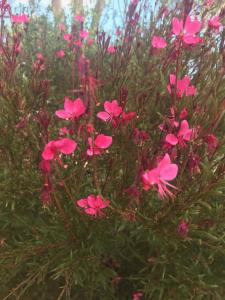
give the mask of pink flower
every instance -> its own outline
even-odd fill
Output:
[[[187,120],[183,120],[181,123],[180,128],[178,132],[177,136],[173,134],[168,134],[166,137],[165,141],[171,145],[175,145],[179,143],[182,147],[184,147],[186,146],[185,141],[190,141],[192,136],[193,139],[193,129],[191,129],[190,130],[189,125]]]
[[[138,145],[141,144],[150,138],[149,134],[146,131],[142,130],[137,129],[139,128],[134,128],[133,134],[134,142],[134,143]]]
[[[65,135],[69,133],[69,131],[67,127],[62,127],[64,128],[60,128],[59,131],[59,135],[61,136]]]
[[[162,49],[166,47],[167,45],[166,40],[165,42],[164,38],[157,36],[153,36],[152,42],[151,42],[153,47],[158,49]]]
[[[208,151],[210,152],[214,151],[217,147],[218,145],[218,141],[217,137],[213,134],[210,134],[206,136],[205,141],[207,143]]]
[[[70,41],[72,40],[72,35],[67,33],[66,35],[65,33],[63,37],[65,39],[63,40]]]
[[[208,6],[212,6],[214,4],[215,0],[205,0],[204,5]]]
[[[188,116],[188,112],[186,107],[184,107],[180,113],[180,119],[184,119]]]
[[[185,220],[181,219],[178,226],[178,230],[179,234],[183,235],[181,236],[185,236],[187,235],[189,230],[188,225],[188,224]]]
[[[184,43],[189,44],[196,44],[201,42],[201,38],[195,35],[200,31],[201,25],[196,16],[193,21],[191,20],[190,16],[187,16],[186,21],[184,27],[183,26],[183,20],[179,20],[177,17],[173,18],[172,23],[172,30],[175,35],[181,37]]]
[[[112,101],[113,102],[105,101],[104,106],[105,111],[99,112],[97,115],[97,117],[104,121],[104,122],[111,121],[115,123],[116,120],[122,112],[122,107],[118,105],[117,99]]]
[[[68,138],[62,138],[64,139],[57,140],[53,140],[47,143],[42,154],[42,158],[47,161],[50,160],[54,159],[58,152],[62,153],[63,154],[72,154],[76,148],[77,147],[77,143],[74,141]]]
[[[58,58],[62,58],[66,55],[65,54],[64,50],[60,49],[62,50],[58,50],[56,53],[56,55]]]
[[[188,163],[189,170],[191,175],[198,173],[201,173],[200,167],[199,167],[201,160],[199,155],[192,153],[190,153]]]
[[[73,120],[77,118],[78,118],[85,113],[86,108],[83,102],[80,98],[74,99],[76,100],[71,100],[67,97],[65,97],[64,105],[64,109],[58,110],[55,113],[57,117],[68,120]]]
[[[112,45],[108,47],[107,52],[111,54],[113,54],[117,51],[116,50],[115,46],[112,46]]]
[[[89,31],[84,30],[80,30],[79,34],[81,38],[86,39],[87,38],[89,33],[87,32]]]
[[[151,170],[147,170],[142,176],[143,186],[145,190],[149,190],[152,186],[157,185],[158,191],[160,198],[164,198],[171,197],[174,195],[168,190],[167,186],[171,187],[172,188],[177,188],[167,182],[170,181],[176,178],[178,171],[178,166],[175,164],[171,164],[170,158],[168,154],[166,153],[161,161],[159,162],[157,167]]]
[[[64,23],[60,23],[58,26],[58,27],[61,31],[65,31],[66,29],[65,24]]]
[[[85,16],[79,15],[75,15],[74,18],[74,20],[80,23],[83,23],[85,18],[83,17]]]
[[[190,80],[189,76],[185,75],[182,79],[178,80],[176,79],[176,75],[172,74],[170,74],[170,83],[167,87],[168,90],[171,95],[172,93],[171,87],[175,87],[177,95],[181,99],[185,92],[186,97],[187,96],[193,96],[195,95],[197,90],[194,86],[190,86]]]
[[[44,57],[42,53],[37,53],[37,55],[36,55],[38,60],[42,62],[44,62]]]
[[[132,296],[132,300],[140,300],[142,298],[143,294],[142,292],[134,292]]]
[[[92,194],[87,197],[88,198],[81,199],[77,201],[77,205],[82,208],[84,208],[85,213],[89,215],[95,215],[93,216],[101,215],[103,209],[109,206],[110,205],[110,201],[108,200],[103,200],[103,198],[99,195],[95,196]]]
[[[11,15],[11,21],[14,23],[29,23],[29,19],[28,15],[24,14],[20,15]]]
[[[209,27],[213,28],[217,30],[219,30],[219,29],[221,25],[219,16],[215,16],[211,18],[208,22]]]
[[[74,46],[75,45],[80,48],[84,45],[83,44],[81,40],[77,40],[74,42]]]
[[[99,134],[94,141],[94,143],[92,138],[88,138],[88,141],[90,149],[87,150],[87,154],[88,156],[99,155],[112,144],[112,138],[111,136],[107,136],[103,134]]]
[[[42,159],[40,163],[39,164],[39,168],[42,172],[46,174],[50,173],[50,162],[47,160]]]
[[[125,123],[130,121],[136,117],[137,115],[137,113],[135,112],[127,112],[129,113],[122,112],[122,122]]]

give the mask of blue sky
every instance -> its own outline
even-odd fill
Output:
[[[125,6],[125,1],[127,0],[110,0],[106,1],[106,6],[103,12],[103,14],[101,20],[102,27],[105,31],[109,32],[116,27],[121,26],[122,24],[122,17]],[[11,5],[14,13],[28,12],[29,2],[28,0],[8,0],[8,1]],[[51,0],[41,0],[37,1],[39,9],[39,10],[36,12],[40,14],[45,12],[46,8],[51,5]],[[84,7],[88,10],[94,7],[95,3],[95,0],[84,0]],[[70,0],[61,0],[63,6],[65,10],[65,12],[68,12],[69,8],[69,4]]]

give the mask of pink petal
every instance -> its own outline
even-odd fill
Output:
[[[78,98],[74,101],[73,102],[73,113],[77,118],[83,114],[85,113],[86,109],[86,108],[83,102],[80,98]]]
[[[108,200],[104,200],[104,202],[102,202],[102,204],[98,207],[101,209],[103,209],[109,206],[110,205],[110,201]]]
[[[191,35],[185,34],[183,37],[183,41],[187,44],[191,44],[189,45],[193,44],[193,45],[201,42],[201,39],[200,38],[193,35]]]
[[[194,86],[189,86],[188,88],[187,86],[186,92],[186,96],[194,96],[196,94],[197,90]]]
[[[109,113],[107,112],[99,112],[98,114],[97,112],[97,117],[102,120],[106,122],[107,121],[111,119],[111,117]]]
[[[171,162],[170,157],[168,153],[166,153],[163,158],[158,164],[157,168],[160,173],[166,166],[168,166]]]
[[[127,112],[129,113],[122,112],[122,120],[125,121],[129,121],[136,117],[137,113],[136,115],[136,112]]]
[[[167,45],[166,40],[165,42],[164,38],[157,36],[153,36],[152,41],[152,43],[151,41],[153,47],[155,48],[162,49],[166,47]]]
[[[169,181],[174,180],[172,179],[176,178],[178,171],[178,166],[175,164],[171,164],[167,166],[160,172],[160,177],[162,180]]]
[[[87,197],[88,206],[92,208],[96,208],[99,206],[97,205],[96,204],[96,197],[92,194]]]
[[[176,75],[172,74],[169,75],[170,85],[175,85],[176,83]]]
[[[187,120],[183,120],[181,123],[179,133],[178,131],[178,136],[183,136],[189,129],[189,125]]]
[[[183,29],[182,20],[181,22],[178,18],[174,17],[176,18],[173,18],[172,23],[172,30],[175,35],[179,35],[180,33]]]
[[[51,142],[47,143],[45,147],[43,152],[42,153],[42,158],[45,160],[52,160],[54,157],[56,150],[54,148],[54,141],[49,141]]]
[[[88,37],[88,31],[84,30],[80,30],[80,34],[79,32],[80,37],[85,39],[86,38]]]
[[[73,112],[74,105],[72,100],[71,100],[67,97],[65,97],[64,100],[64,110],[69,113],[72,114]]]
[[[109,46],[107,50],[108,53],[113,54],[116,52],[116,48],[113,46]]]
[[[220,21],[220,17],[219,16],[215,16],[211,18],[208,23],[210,27],[217,29],[219,29],[219,28],[221,25]]]
[[[82,208],[88,207],[87,206],[87,199],[81,199],[77,201],[77,205]]]
[[[82,23],[84,22],[84,16],[80,15],[75,15],[74,18],[75,21]]]
[[[98,148],[103,149],[105,149],[109,147],[112,143],[112,138],[111,136],[107,136],[103,134],[100,134],[100,136],[99,134],[95,140],[95,144]]]
[[[68,138],[64,138],[55,142],[55,145],[61,153],[65,154],[69,154],[73,153],[77,146],[77,143],[75,141]]]
[[[145,186],[151,185],[158,184],[159,180],[159,170],[156,168],[154,168],[154,169],[146,171],[142,176],[142,179]]]
[[[104,107],[105,111],[109,113],[110,115],[113,111],[111,106],[111,102],[107,101],[104,102]]]
[[[200,31],[201,25],[201,24],[198,20],[196,16],[192,22],[190,16],[187,16],[185,24],[185,30],[187,34],[192,35],[193,35]]]
[[[165,141],[171,145],[175,145],[179,142],[178,141],[177,137],[173,134],[168,134],[166,137]]]
[[[57,110],[55,113],[56,116],[62,119],[69,119],[71,116],[72,115],[64,110]]]
[[[89,156],[93,156],[94,154],[93,149],[88,149],[87,152],[88,157]]]
[[[93,208],[87,208],[86,210],[85,208],[85,213],[89,214],[90,215],[96,215],[97,213],[97,209]]]
[[[117,117],[121,114],[122,110],[122,109],[118,104],[117,100],[113,100],[111,104],[111,109],[114,116]]]
[[[187,76],[186,76],[182,79],[177,81],[177,89],[180,95],[182,96],[185,91],[187,88],[190,82],[190,78]]]

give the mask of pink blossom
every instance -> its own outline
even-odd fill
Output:
[[[94,143],[92,138],[88,138],[88,141],[90,149],[87,150],[87,154],[88,156],[99,155],[112,144],[112,138],[111,136],[107,136],[103,134],[100,134],[95,138]]]
[[[61,136],[65,135],[69,133],[69,131],[67,127],[62,127],[64,128],[60,128],[59,131],[59,135]]]
[[[113,121],[115,124],[115,121],[119,116],[122,112],[122,107],[118,105],[117,99],[112,101],[113,102],[105,101],[104,106],[105,111],[99,112],[96,116],[105,122],[109,121]]]
[[[80,48],[84,45],[83,44],[81,40],[77,40],[74,42],[74,46],[75,45]]]
[[[84,17],[83,15],[75,15],[74,18],[74,20],[80,23],[83,23],[85,18]]]
[[[65,39],[63,40],[70,41],[72,40],[72,35],[67,33],[66,35],[65,33],[63,37]]]
[[[58,58],[62,58],[66,55],[65,54],[64,50],[60,49],[62,50],[58,50],[56,53],[56,55]]]
[[[215,16],[211,18],[208,22],[209,27],[213,28],[217,30],[219,30],[219,29],[221,25],[220,21],[220,17],[219,16]]]
[[[29,19],[28,15],[24,14],[20,15],[11,15],[11,21],[14,23],[29,23]]]
[[[181,236],[186,236],[188,233],[189,229],[188,224],[185,220],[181,219],[178,226],[178,230],[179,234],[183,235]]]
[[[149,190],[152,186],[157,185],[158,191],[160,198],[164,198],[171,197],[173,196],[172,192],[169,191],[167,187],[168,186],[172,188],[177,188],[167,182],[170,181],[176,178],[178,171],[178,167],[176,164],[172,164],[168,153],[166,153],[161,161],[159,162],[157,167],[153,169],[149,170],[148,170],[142,175],[143,187],[145,190]]]
[[[153,36],[152,41],[152,43],[151,41],[153,47],[158,49],[162,49],[166,47],[167,45],[166,40],[165,42],[164,38],[157,36]]]
[[[194,17],[194,20],[192,21],[190,16],[187,16],[184,27],[183,26],[183,20],[179,20],[177,17],[173,18],[172,23],[172,29],[173,33],[177,36],[180,36],[185,44],[196,44],[201,42],[201,38],[195,35],[200,31],[201,25],[202,24],[198,21],[197,17]]]
[[[58,26],[58,27],[61,31],[65,31],[66,29],[66,27],[64,23],[60,23]]]
[[[196,173],[201,173],[200,166],[200,160],[201,162],[200,156],[194,153],[190,153],[188,163],[189,170],[191,175],[195,174]]]
[[[82,208],[84,208],[84,212],[89,215],[95,215],[93,216],[101,215],[103,209],[109,206],[110,205],[110,201],[108,200],[103,200],[102,196],[98,195],[96,196],[92,194],[85,198],[81,199],[77,201],[77,205]]]
[[[205,0],[204,5],[208,6],[212,6],[214,4],[215,0]]]
[[[205,141],[207,143],[208,151],[210,152],[214,151],[217,147],[218,145],[218,141],[217,137],[213,134],[210,134],[206,136]]]
[[[64,105],[64,109],[58,110],[55,113],[57,117],[68,120],[73,120],[77,118],[78,118],[85,113],[86,108],[83,102],[80,98],[74,99],[76,100],[71,100],[67,97],[65,97]]]
[[[37,55],[36,56],[39,61],[43,62],[44,61],[44,57],[42,53],[37,53]]]
[[[127,112],[122,112],[122,122],[123,122],[125,123],[130,121],[134,119],[137,115],[137,113],[135,112],[131,112],[125,113]]]
[[[50,164],[49,160],[45,160],[43,158],[39,164],[39,168],[42,172],[46,174],[50,173]]]
[[[143,294],[142,292],[134,292],[132,296],[132,300],[140,300],[142,298]]]
[[[112,45],[108,47],[107,52],[111,54],[113,54],[117,51],[116,50],[115,46]]]
[[[79,35],[81,38],[86,39],[87,38],[89,33],[87,32],[89,31],[84,30],[80,30]]]
[[[137,129],[139,128],[134,128],[133,134],[134,142],[134,143],[138,145],[141,144],[150,138],[149,134],[146,131],[142,130]]]
[[[176,79],[176,75],[172,74],[171,73],[169,77],[170,79],[170,83],[167,87],[168,90],[170,94],[172,94],[172,90],[171,87],[175,87],[177,95],[181,99],[185,92],[186,97],[187,96],[193,96],[196,94],[197,90],[194,86],[188,85],[190,84],[190,80],[189,76],[185,75],[182,79],[178,80]]]
[[[188,112],[186,107],[184,107],[180,113],[180,119],[184,119],[188,116]]]
[[[43,159],[48,161],[54,159],[56,156],[58,152],[59,152],[63,154],[72,154],[76,148],[77,147],[77,143],[75,141],[68,138],[62,138],[64,139],[57,140],[53,140],[47,143],[42,153],[42,157]]]
[[[177,134],[177,135],[172,134],[168,134],[166,137],[165,141],[171,145],[175,145],[179,143],[182,147],[184,147],[186,146],[185,141],[190,141],[192,136],[193,139],[193,129],[191,129],[190,130],[189,125],[187,120],[183,120],[181,123],[180,128]]]

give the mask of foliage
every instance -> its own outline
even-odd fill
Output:
[[[201,4],[197,1],[158,1],[154,8],[147,0],[129,2],[124,16],[125,26],[117,29],[115,36],[110,36],[105,32],[87,27],[82,15],[77,15],[71,25],[56,19],[52,22],[47,16],[22,16],[15,19],[6,0],[0,2],[1,17],[0,68],[0,106],[0,175],[1,179],[0,200],[0,293],[1,299],[142,299],[224,299],[225,289],[225,275],[223,266],[225,262],[224,216],[225,164],[224,114],[225,104],[225,57],[224,32],[225,12],[219,2],[207,1]],[[4,23],[9,16],[10,24]],[[69,102],[79,98],[79,102]]]

